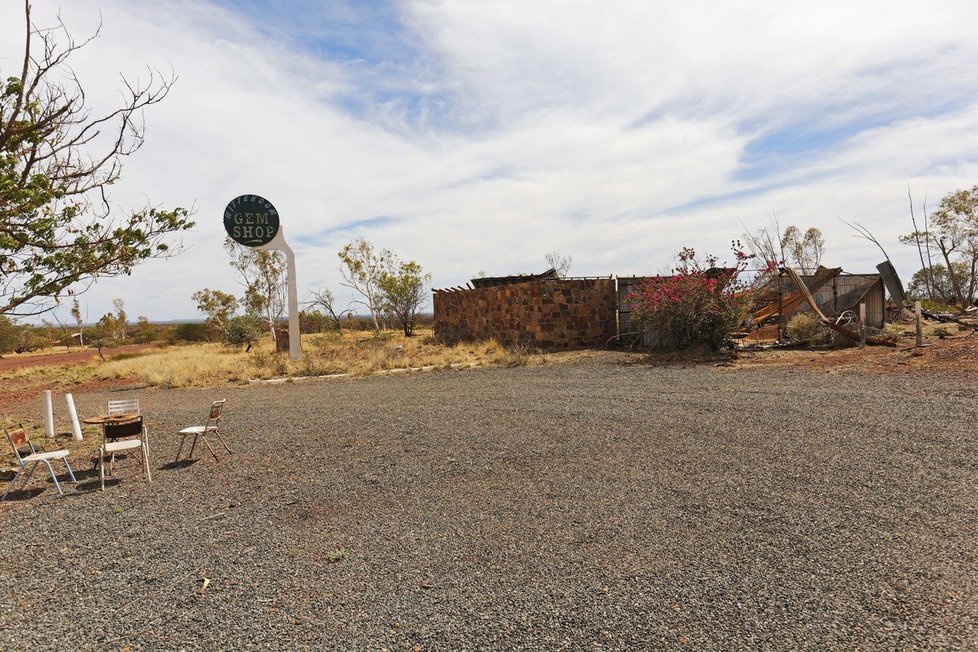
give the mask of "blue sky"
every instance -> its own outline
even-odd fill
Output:
[[[101,10],[103,33],[73,64],[96,106],[112,106],[121,73],[138,77],[148,66],[175,70],[180,79],[170,98],[146,114],[148,144],[132,159],[112,198],[123,208],[151,202],[196,207],[199,226],[182,238],[187,251],[176,259],[147,263],[130,277],[103,281],[85,296],[93,316],[109,310],[114,297],[126,298],[128,313],[164,319],[195,316],[190,294],[203,286],[237,292],[233,275],[220,251],[222,206],[239,193],[259,193],[275,202],[299,262],[299,291],[328,286],[341,296],[336,251],[358,235],[425,265],[437,286],[457,286],[480,271],[496,274],[542,271],[546,252],[572,254],[577,275],[644,274],[666,270],[682,246],[720,253],[745,229],[767,226],[775,213],[784,224],[821,227],[827,238],[827,263],[856,271],[872,270],[880,257],[875,247],[855,238],[841,220],[859,220],[883,241],[906,281],[915,270],[915,252],[896,240],[910,229],[906,186],[932,208],[946,192],[978,184],[978,38],[978,4],[962,1],[942,2],[939,9],[910,2],[757,2],[745,4],[569,1],[493,2],[422,0],[379,2],[175,0],[162,6],[147,0],[78,0],[60,8],[64,21],[78,34],[94,28]],[[17,2],[0,5],[0,68],[6,73],[17,59]],[[34,0],[39,22],[54,17],[58,3]]]

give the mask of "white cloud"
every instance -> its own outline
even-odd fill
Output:
[[[258,28],[242,16],[204,2],[83,1],[64,9],[64,19],[77,34],[93,28],[101,5],[104,35],[80,54],[75,66],[95,101],[108,106],[118,85],[117,71],[138,75],[145,65],[175,70],[181,79],[163,104],[147,112],[147,146],[131,161],[114,197],[124,206],[155,202],[197,206],[199,227],[183,237],[190,250],[175,259],[146,263],[129,278],[104,280],[87,296],[93,315],[106,311],[116,295],[126,299],[128,313],[160,319],[194,316],[190,293],[204,286],[235,289],[221,246],[221,209],[235,195],[255,191],[276,203],[298,257],[301,289],[327,282],[337,289],[336,250],[359,234],[427,266],[437,286],[457,285],[481,270],[491,274],[540,271],[544,253],[555,249],[574,255],[576,274],[645,273],[666,268],[683,244],[721,253],[746,225],[762,225],[775,210],[783,223],[820,226],[826,233],[830,263],[866,270],[881,258],[872,245],[853,239],[838,217],[862,222],[879,236],[907,278],[914,269],[912,252],[895,241],[907,229],[906,183],[933,205],[949,190],[978,183],[978,41],[973,36],[978,7],[968,2],[942,3],[940,12],[916,3],[742,3],[735,10],[700,1],[659,7],[647,2],[405,2],[397,14],[408,23],[418,61],[330,61],[299,50],[287,32]],[[5,73],[15,66],[18,33],[16,5],[0,6],[0,65]],[[40,21],[56,6],[35,0]],[[317,23],[307,21],[301,35],[316,34]],[[368,225],[347,231],[344,225],[366,220]]]

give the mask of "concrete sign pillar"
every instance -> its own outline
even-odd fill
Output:
[[[242,195],[229,202],[224,213],[224,224],[228,236],[239,244],[261,250],[281,250],[286,256],[288,276],[287,283],[289,311],[289,353],[291,360],[301,360],[301,347],[299,326],[295,255],[285,240],[278,212],[269,201],[258,195]]]

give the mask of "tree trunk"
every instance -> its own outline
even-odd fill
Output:
[[[945,261],[949,279],[950,279],[959,307],[963,310],[967,308],[967,303],[963,294],[961,283],[954,271],[949,255],[954,248],[953,244],[949,250],[945,245],[945,241],[941,239],[938,244]]]

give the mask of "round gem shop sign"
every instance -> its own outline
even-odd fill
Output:
[[[279,215],[271,202],[257,195],[242,195],[232,200],[227,206],[224,213],[224,224],[227,234],[236,242],[244,246],[256,247],[268,244],[274,239],[279,230]]]

